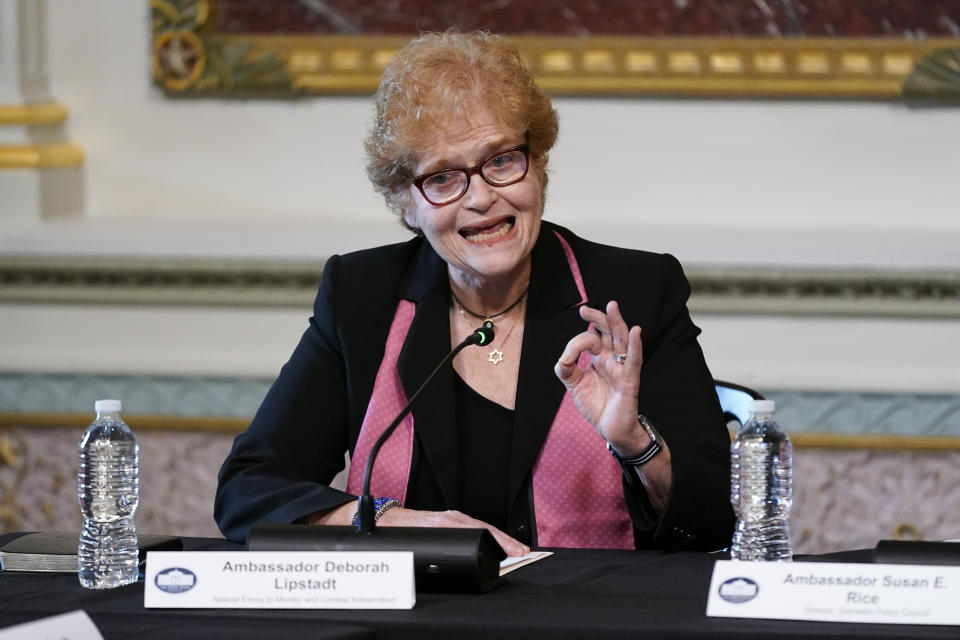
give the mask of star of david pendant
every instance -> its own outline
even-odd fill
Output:
[[[490,351],[488,361],[495,365],[499,364],[503,359],[503,352],[495,348]]]

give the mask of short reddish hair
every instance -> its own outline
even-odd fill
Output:
[[[516,48],[496,35],[481,31],[466,33],[455,30],[439,33],[425,33],[404,46],[386,67],[375,95],[376,119],[365,141],[368,177],[397,214],[404,204],[419,154],[453,118],[466,117],[478,106],[485,107],[501,125],[524,136],[536,166],[545,174],[548,153],[556,141],[558,130],[558,117],[550,101],[538,87]]]

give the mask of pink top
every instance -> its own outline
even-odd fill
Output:
[[[605,442],[575,406],[571,394],[565,394],[534,466],[533,477],[533,499],[538,545],[544,547],[616,548],[634,549],[632,524],[626,507],[622,486],[622,471],[607,451]],[[375,442],[406,402],[397,368],[397,359],[414,316],[415,304],[403,299],[399,304],[389,331],[384,354],[351,463],[347,491],[359,495],[366,461]],[[414,425],[412,415],[408,415],[381,449],[374,467],[371,488],[372,495],[394,497],[404,503],[411,465]],[[571,247],[561,235],[555,232],[567,258],[569,267],[583,302],[587,300],[583,279]],[[582,353],[578,363],[582,370],[591,365],[590,354]]]

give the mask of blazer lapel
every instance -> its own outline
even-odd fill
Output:
[[[398,359],[398,371],[407,399],[411,397],[450,350],[449,303],[449,286],[445,264],[425,242],[424,247],[414,267],[401,285],[400,296],[416,303],[416,312]],[[453,369],[448,365],[442,369],[420,394],[413,406],[414,433],[435,476],[447,505],[455,505],[460,490],[457,469],[459,457],[459,433],[456,427],[454,399],[455,385]]]
[[[552,369],[569,340],[588,326],[579,316],[580,296],[562,249],[554,233],[554,225],[544,222],[532,256],[531,278],[520,363],[508,485],[509,504],[513,504],[537,458],[566,390]],[[399,296],[417,303],[416,313],[398,359],[398,372],[407,398],[413,394],[450,350],[449,287],[445,262],[425,242],[421,254],[400,285]],[[453,368],[448,366],[441,370],[418,398],[413,408],[415,435],[436,478],[447,505],[454,506],[461,495],[458,477],[459,441],[454,402],[455,386]]]
[[[566,389],[556,377],[553,368],[567,343],[572,337],[587,329],[587,324],[580,318],[578,308],[581,299],[564,253],[554,232],[554,226],[544,222],[532,256],[531,279],[518,380],[514,427],[508,485],[509,504],[513,504],[533,466],[549,431]]]

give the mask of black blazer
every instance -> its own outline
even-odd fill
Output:
[[[644,355],[638,407],[666,439],[672,453],[673,487],[667,510],[656,516],[639,481],[623,483],[638,548],[716,549],[729,544],[734,520],[729,500],[729,438],[710,374],[696,339],[699,329],[692,323],[685,304],[691,289],[673,256],[616,248],[585,241],[563,228],[544,222],[532,255],[532,268],[518,381],[508,483],[509,507],[507,533],[536,546],[531,487],[532,468],[566,390],[552,370],[567,341],[587,327],[576,311],[580,298],[555,231],[559,231],[570,245],[578,261],[589,298],[600,304],[617,299],[626,322],[641,325]],[[333,257],[327,261],[308,329],[267,395],[247,431],[239,435],[221,469],[215,503],[215,520],[229,539],[243,542],[252,523],[289,523],[356,498],[327,485],[343,467],[344,451],[353,452],[383,353],[386,337],[400,298],[416,302],[416,313],[398,360],[399,375],[408,398],[450,349],[448,310],[450,297],[446,265],[422,237],[407,242]],[[423,391],[414,408],[415,440],[406,506],[436,510],[457,509],[460,490],[458,469],[459,445],[454,416],[455,373],[449,366]]]

